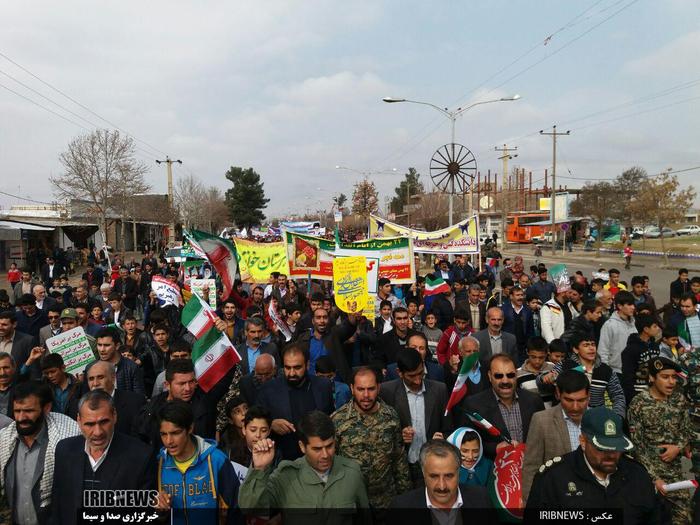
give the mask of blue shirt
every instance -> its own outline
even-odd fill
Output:
[[[323,339],[317,339],[313,333],[313,328],[310,339],[310,348],[309,346],[310,360],[309,373],[315,374],[315,364],[317,359],[322,356],[328,355],[328,352],[323,343]]]
[[[248,366],[249,368],[248,373],[253,373],[255,367],[255,363],[261,352],[260,350],[260,346],[255,350],[246,345],[247,354],[248,358]]]

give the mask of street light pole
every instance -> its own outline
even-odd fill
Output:
[[[171,218],[169,226],[168,243],[171,248],[174,247],[175,241],[175,227],[174,204],[173,188],[172,165],[174,163],[182,164],[182,160],[173,160],[166,156],[166,160],[155,160],[157,164],[165,163],[167,167],[168,198]]]
[[[466,107],[453,110],[449,110],[428,102],[412,100],[403,98],[386,97],[381,100],[387,103],[394,103],[405,102],[429,106],[435,109],[451,120],[451,143],[452,153],[454,157],[455,129],[456,119],[465,112],[474,107],[480,105],[506,101],[514,101],[520,99],[520,95],[517,94],[510,97],[505,97],[497,99],[476,102]],[[449,226],[453,225],[453,207],[454,185],[454,179],[452,179],[449,200]],[[469,216],[472,212],[472,190],[471,185],[468,192],[469,208]]]
[[[553,132],[545,132],[541,129],[539,133],[542,135],[552,136],[553,142],[553,155],[552,178],[552,187],[550,201],[551,226],[552,240],[552,255],[556,255],[556,211],[555,207],[556,201],[556,144],[558,136],[563,136],[570,135],[570,131],[562,132],[557,132],[557,126],[553,125]]]

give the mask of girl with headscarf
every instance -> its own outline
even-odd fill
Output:
[[[460,451],[462,460],[459,471],[459,483],[463,485],[485,486],[493,469],[493,462],[487,458],[483,456],[483,448],[480,435],[477,431],[470,427],[460,427],[453,432],[447,439],[448,442],[456,446]]]

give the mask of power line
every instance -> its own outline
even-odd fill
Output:
[[[103,117],[88,107],[64,92],[38,76],[5,54],[0,51],[0,57],[2,57],[43,84],[66,98],[88,112],[116,129],[129,136],[156,152],[166,155],[166,153],[145,141],[137,137],[133,134],[123,129],[107,119]]]
[[[21,200],[38,204],[48,205],[53,206],[57,204],[56,202],[50,203],[36,200],[25,197],[20,196],[9,193],[8,192],[0,191],[0,194],[11,197]]]

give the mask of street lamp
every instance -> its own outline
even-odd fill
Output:
[[[457,118],[470,109],[476,106],[486,104],[510,101],[516,101],[522,97],[518,94],[512,96],[476,102],[463,108],[457,108],[451,111],[447,108],[443,108],[428,102],[412,100],[404,98],[386,97],[381,100],[387,103],[397,103],[404,102],[425,105],[437,110],[451,121],[451,143],[455,144],[455,125]],[[450,194],[449,201],[449,225],[453,225],[453,194]],[[472,208],[471,189],[470,186],[469,197],[469,214],[471,215]]]

